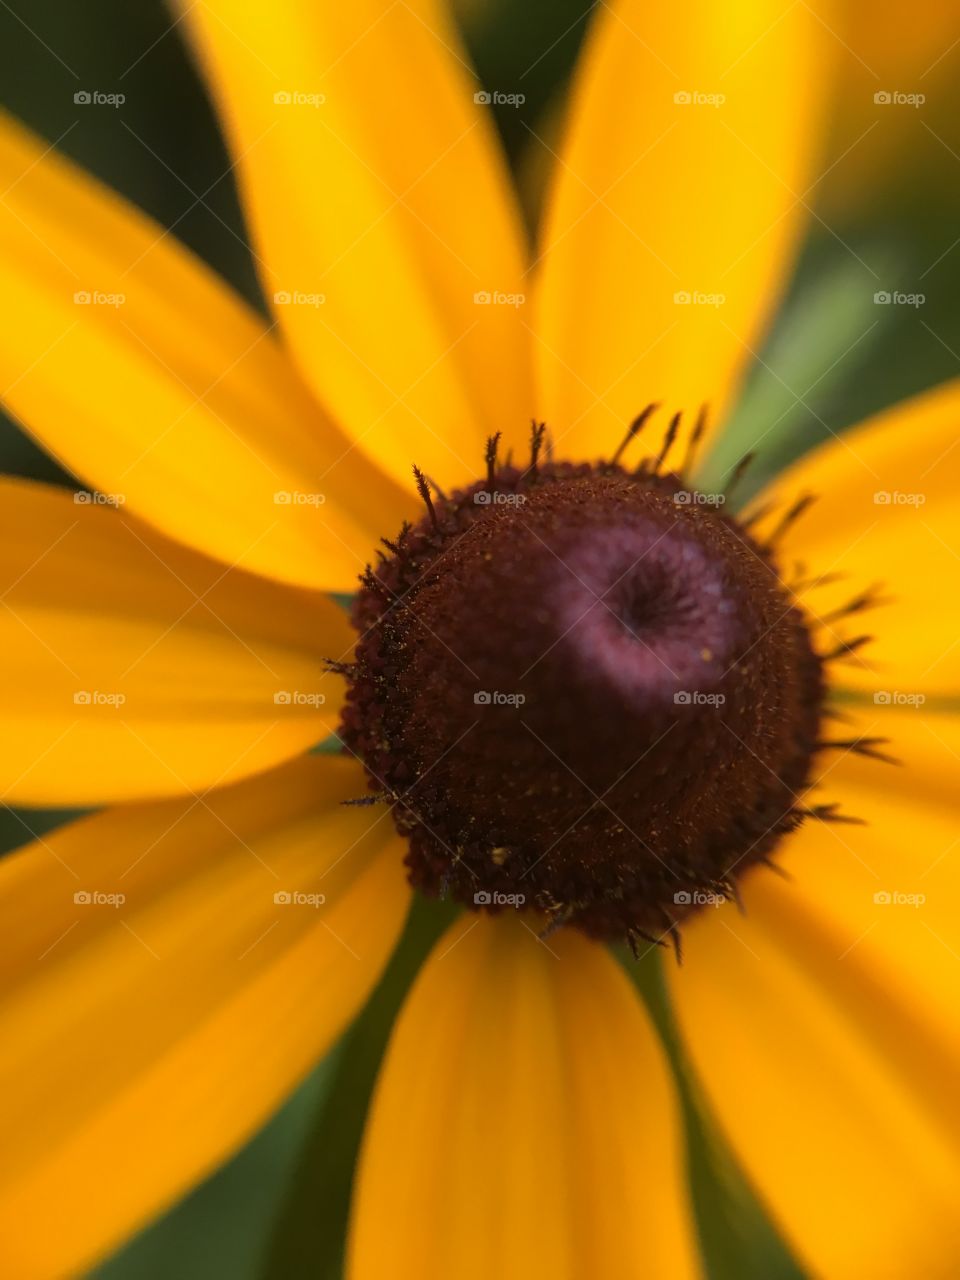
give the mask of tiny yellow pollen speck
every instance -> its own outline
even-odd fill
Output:
[[[703,648],[700,652],[700,655],[703,661],[708,662],[713,658],[713,654],[711,649],[707,648]]]
[[[506,859],[510,848],[501,846],[502,847],[496,847],[491,850],[491,858],[495,865],[502,866]]]

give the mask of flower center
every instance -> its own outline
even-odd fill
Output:
[[[630,473],[618,463],[578,465],[539,460],[542,431],[537,430],[530,467],[499,466],[492,441],[486,480],[445,497],[419,479],[428,510],[419,525],[405,528],[365,578],[353,612],[360,634],[341,734],[411,842],[408,863],[412,884],[431,895],[445,893],[478,910],[521,905],[601,939],[661,939],[701,905],[736,893],[737,878],[769,855],[783,835],[799,823],[819,731],[825,680],[802,613],[779,576],[770,551],[725,511],[722,495],[708,499],[662,468],[663,454]]]

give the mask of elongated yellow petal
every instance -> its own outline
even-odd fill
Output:
[[[398,489],[355,451],[318,409],[270,329],[169,233],[9,119],[0,116],[0,291],[5,299],[0,326],[0,399],[43,445],[86,483],[106,493],[123,494],[130,507],[166,534],[223,560],[291,583],[329,589],[352,590],[378,536],[396,529],[409,510]]]
[[[542,237],[535,351],[543,413],[555,429],[561,451],[584,457],[609,456],[630,421],[651,401],[692,414],[708,402],[715,420],[721,415],[779,295],[805,214],[803,198],[811,180],[815,125],[826,84],[825,34],[808,5],[774,0],[750,0],[730,6],[699,0],[681,10],[663,0],[617,0],[600,8],[583,59]]]
[[[695,1276],[693,1232],[682,1180],[677,1109],[659,1045],[628,980],[605,950],[577,936],[553,937],[547,948],[513,918],[460,920],[437,946],[403,1009],[382,1069],[359,1167],[348,1269],[350,1280],[415,1277],[419,1280],[527,1280],[536,1275],[565,1280],[616,1275]]]
[[[905,763],[901,770],[847,757],[825,774],[824,791],[869,823],[868,827],[807,825],[790,841],[781,860],[790,881],[757,871],[745,888],[745,918],[726,905],[693,923],[685,934],[685,964],[671,975],[674,998],[688,1047],[727,1136],[809,1273],[832,1280],[863,1274],[885,1280],[916,1274],[944,1280],[955,1275],[960,1254],[960,1027],[955,1013],[960,992],[960,932],[956,907],[960,886],[955,778],[960,751],[960,720],[882,709],[859,727],[889,733]]]
[[[311,747],[336,727],[342,679],[327,673],[322,659],[346,656],[353,638],[344,612],[326,596],[282,585],[223,566],[165,540],[139,522],[105,506],[77,502],[64,490],[7,479],[0,481],[0,698],[4,731],[0,736],[0,794],[8,804],[91,805],[117,800],[201,790],[262,770]]]
[[[840,579],[802,592],[805,605],[819,618],[827,619],[820,638],[824,650],[866,632],[876,639],[842,667],[842,681],[885,695],[960,692],[960,647],[956,607],[950,603],[960,570],[960,509],[956,500],[960,481],[960,379],[894,407],[815,451],[781,476],[775,488],[784,503],[806,492],[818,499],[777,544],[783,565],[803,562],[809,576],[839,574]],[[837,618],[832,615],[874,583],[884,604],[870,611]],[[760,533],[778,519],[775,511]]]
[[[360,769],[344,760],[311,758],[218,793],[206,805],[169,802],[111,810],[70,825],[0,863],[0,891],[5,915],[19,923],[0,937],[0,1018],[3,1026],[2,1109],[4,1138],[0,1160],[0,1264],[5,1274],[28,1280],[52,1280],[79,1271],[161,1209],[240,1145],[316,1062],[365,999],[397,939],[406,907],[400,844],[389,821],[339,803],[363,787]]]
[[[301,0],[270,8],[232,0],[207,0],[189,8],[185,24],[192,33],[232,144],[266,290],[305,376],[362,448],[407,484],[415,461],[437,482],[476,475],[486,433],[526,431],[532,405],[519,295],[523,291],[521,235],[487,107],[475,101],[477,88],[443,5],[431,0],[384,6],[372,0],[321,6]],[[296,305],[297,295],[324,295],[322,306]]]

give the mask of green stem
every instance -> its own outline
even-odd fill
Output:
[[[397,1013],[410,987],[433,946],[459,910],[455,906],[428,901],[416,895],[403,933],[388,967],[364,1009],[339,1046],[334,1077],[322,1103],[291,1184],[291,1191],[279,1214],[263,1274],[266,1280],[281,1280],[308,1275],[317,1280],[339,1280],[342,1270],[354,1171],[375,1083]]]
[[[672,1068],[685,1125],[687,1169],[705,1276],[710,1280],[804,1280],[805,1274],[778,1232],[723,1137],[694,1076],[674,1018],[659,953],[654,952],[638,962],[623,949],[614,952],[642,996],[661,1039]]]

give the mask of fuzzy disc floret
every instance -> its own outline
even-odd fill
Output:
[[[395,823],[410,839],[408,865],[413,885],[487,911],[520,904],[555,923],[569,923],[600,939],[662,938],[705,903],[736,893],[736,881],[797,824],[818,737],[824,678],[802,614],[782,583],[769,553],[721,507],[686,488],[679,476],[646,469],[546,463],[532,471],[506,467],[450,497],[432,496],[429,512],[417,526],[406,528],[365,578],[353,614],[360,636],[341,733],[346,743],[364,761],[372,787],[391,804]]]

